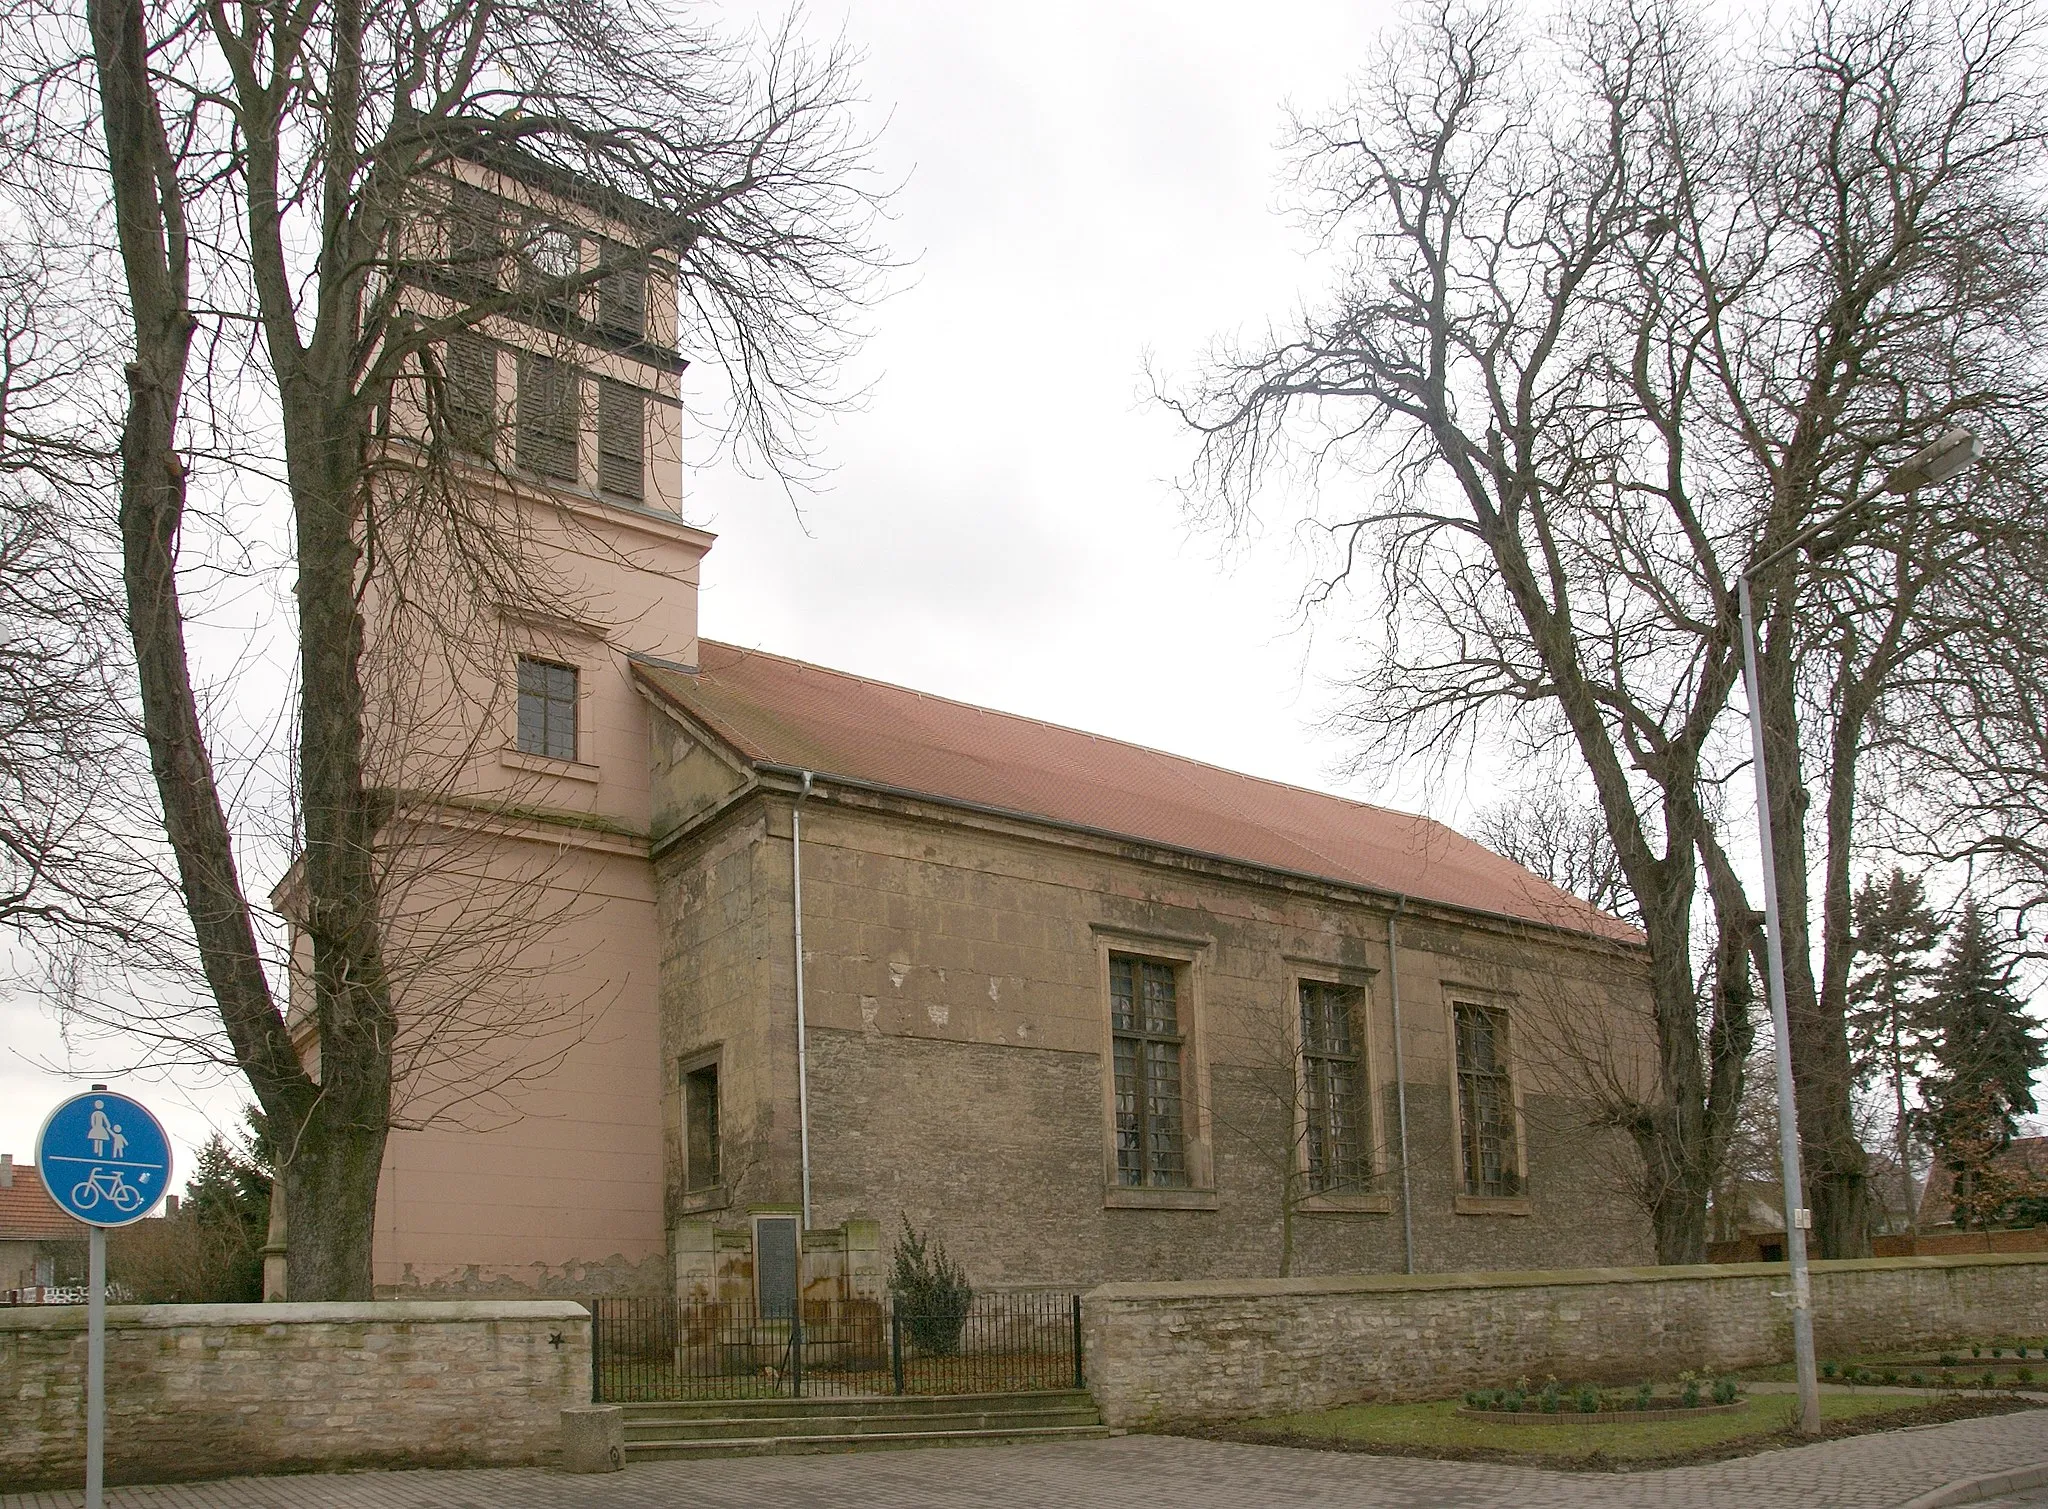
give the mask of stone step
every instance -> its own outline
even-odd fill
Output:
[[[1100,1425],[1099,1415],[1092,1406],[1076,1406],[1055,1410],[1017,1410],[989,1408],[941,1413],[808,1415],[769,1420],[760,1417],[696,1418],[685,1421],[660,1418],[627,1420],[625,1434],[628,1444],[642,1441],[725,1440],[810,1436],[843,1437],[916,1433],[1000,1432]]]
[[[1087,1390],[1063,1389],[1007,1393],[928,1395],[831,1395],[800,1398],[704,1399],[635,1402],[623,1405],[627,1424],[658,1419],[669,1421],[755,1419],[764,1421],[862,1415],[942,1415],[973,1411],[1063,1411],[1078,1408],[1094,1413],[1095,1403]]]
[[[629,1440],[626,1449],[629,1460],[647,1461],[726,1456],[746,1456],[933,1447],[1022,1444],[1101,1439],[1112,1433],[1098,1424],[1001,1430],[925,1430],[827,1435],[775,1435],[709,1440]]]

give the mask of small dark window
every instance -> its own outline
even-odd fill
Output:
[[[1183,1124],[1183,1056],[1185,1041],[1178,1014],[1176,966],[1168,962],[1112,953],[1110,960],[1111,1008],[1114,1058],[1117,1176],[1119,1185],[1145,1187],[1186,1187],[1188,1181]]]
[[[1508,1016],[1503,1010],[1459,1002],[1454,1008],[1464,1191],[1475,1196],[1512,1196],[1522,1194],[1508,1053]]]
[[[536,474],[570,482],[578,480],[578,441],[580,422],[580,383],[577,371],[566,363],[523,352],[519,359],[517,405],[517,458],[520,466]]]
[[[1363,1090],[1363,1061],[1357,1023],[1361,992],[1354,988],[1304,979],[1299,985],[1303,1102],[1303,1127],[1309,1192],[1359,1191],[1369,1178]]]
[[[598,323],[609,333],[637,341],[645,338],[646,330],[646,271],[644,266],[628,261],[633,255],[631,249],[609,242],[604,248],[604,256],[610,262],[627,262],[600,280]]]
[[[639,388],[600,378],[598,410],[598,453],[600,486],[604,491],[637,500],[644,497],[645,400]]]
[[[452,186],[448,214],[449,268],[460,276],[477,279],[496,288],[502,278],[504,203],[493,195],[473,185],[458,181]]]
[[[475,332],[462,332],[451,337],[445,347],[442,403],[448,439],[458,448],[476,455],[492,454],[496,421],[497,352],[492,342]]]
[[[683,1077],[685,1137],[686,1189],[692,1192],[715,1188],[720,1182],[719,1092],[717,1064],[711,1064],[686,1072]]]
[[[572,667],[521,657],[518,662],[517,747],[522,752],[554,759],[575,760],[577,750],[577,720],[578,672]]]

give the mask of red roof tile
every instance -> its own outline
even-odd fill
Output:
[[[695,675],[643,660],[634,664],[641,681],[757,765],[811,770],[828,784],[834,777],[985,807],[1263,867],[1618,939],[1639,940],[1633,929],[1434,820],[1221,769],[1152,749],[925,694],[794,660],[705,640]]]
[[[88,1234],[88,1228],[65,1214],[48,1195],[36,1166],[17,1162],[13,1167],[12,1187],[0,1186],[0,1240],[84,1240]]]

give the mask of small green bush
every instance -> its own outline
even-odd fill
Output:
[[[1882,1383],[1888,1386],[1896,1385],[1899,1380],[1899,1375],[1895,1369],[1885,1369],[1880,1376]]]
[[[1561,1409],[1561,1393],[1558,1385],[1553,1379],[1545,1385],[1539,1397],[1540,1412],[1551,1414],[1559,1413]]]
[[[1995,1346],[1991,1350],[1991,1358],[1998,1359],[2002,1358],[2004,1348]]]
[[[1486,1405],[1486,1396],[1479,1390],[1467,1390],[1463,1397],[1464,1408],[1475,1410],[1485,1409]]]
[[[1820,1365],[1820,1372],[1822,1377],[1830,1380],[1836,1377],[1838,1370],[1837,1364],[1831,1361],[1823,1361]]]
[[[1981,1347],[1977,1345],[1972,1345],[1970,1349],[1971,1355],[1974,1359],[1981,1359],[1982,1353]]]
[[[1990,1389],[1994,1387],[1996,1381],[1994,1373],[1987,1369],[1980,1376],[1980,1386],[1985,1389]]]
[[[1598,1391],[1590,1386],[1581,1386],[1577,1393],[1576,1402],[1578,1413],[1589,1414],[1597,1413],[1600,1407],[1600,1397]]]
[[[1712,1395],[1714,1403],[1718,1405],[1727,1405],[1735,1402],[1738,1394],[1738,1386],[1733,1378],[1722,1378],[1714,1384]]]
[[[1913,1387],[1924,1387],[1926,1383],[1926,1375],[1922,1372],[1916,1370],[1910,1374],[1909,1381]]]
[[[962,1268],[949,1257],[942,1241],[919,1235],[910,1224],[906,1213],[894,1250],[891,1283],[896,1311],[911,1341],[927,1355],[949,1356],[957,1353],[974,1294]]]
[[[1689,1409],[1699,1407],[1701,1393],[1699,1381],[1695,1378],[1687,1377],[1684,1381],[1680,1396],[1682,1407]]]
[[[1519,1413],[1523,1411],[1526,1401],[1525,1391],[1520,1386],[1507,1391],[1504,1401],[1503,1406],[1509,1413]]]
[[[1639,1411],[1646,1411],[1650,1408],[1653,1396],[1653,1386],[1647,1382],[1639,1385],[1635,1392],[1635,1408]]]
[[[1944,1368],[1953,1368],[1958,1365],[1958,1358],[1952,1353],[1942,1353],[1939,1358],[1940,1365]]]
[[[2018,1384],[2025,1385],[2031,1384],[2035,1378],[2032,1368],[2022,1366],[2015,1372],[2015,1380]]]
[[[1952,1371],[1944,1370],[1941,1375],[1941,1383],[1943,1387],[1954,1388],[1956,1381],[1955,1375]]]

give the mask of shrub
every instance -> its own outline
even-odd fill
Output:
[[[1699,1380],[1688,1375],[1683,1382],[1680,1396],[1682,1407],[1690,1409],[1699,1407],[1701,1393]]]
[[[1971,1355],[1974,1359],[1980,1359],[1982,1355],[1982,1351],[1980,1345],[1972,1345],[1970,1349]]]
[[[1994,1387],[1996,1382],[1994,1373],[1987,1369],[1980,1376],[1980,1386],[1985,1389],[1990,1389]]]
[[[1464,1406],[1468,1409],[1475,1410],[1481,1410],[1487,1407],[1487,1397],[1484,1392],[1477,1390],[1467,1390],[1463,1397]]]
[[[904,1215],[902,1232],[895,1243],[891,1281],[897,1312],[913,1344],[929,1355],[956,1355],[974,1294],[962,1268],[948,1256],[942,1241],[918,1235]]]
[[[1738,1386],[1733,1378],[1722,1378],[1714,1384],[1712,1394],[1713,1402],[1718,1405],[1727,1405],[1735,1402],[1738,1394]]]
[[[1953,1388],[1956,1382],[1955,1375],[1952,1371],[1944,1370],[1941,1375],[1941,1383],[1943,1387]]]
[[[1539,1397],[1539,1408],[1542,1413],[1558,1413],[1561,1408],[1561,1392],[1556,1381],[1552,1380],[1545,1384]]]
[[[1590,1386],[1581,1386],[1577,1393],[1576,1400],[1578,1412],[1582,1414],[1592,1414],[1598,1412],[1600,1405],[1600,1397],[1597,1390]]]
[[[1517,1387],[1507,1391],[1504,1402],[1504,1408],[1511,1413],[1521,1413],[1526,1401],[1525,1391],[1521,1388]]]
[[[1820,1364],[1820,1375],[1826,1379],[1832,1379],[1836,1377],[1838,1369],[1837,1364],[1831,1361],[1825,1361]]]
[[[2032,1368],[2022,1366],[2015,1372],[2015,1381],[2023,1386],[2033,1383],[2034,1375]]]
[[[1994,1346],[1991,1350],[1991,1357],[1994,1359],[2000,1359],[2003,1355],[2003,1347]]]
[[[1652,1385],[1646,1382],[1639,1385],[1635,1393],[1635,1408],[1639,1411],[1646,1411],[1650,1408],[1653,1395]]]
[[[2016,1347],[2016,1357],[2023,1360],[2028,1357],[2028,1347],[2023,1344]]]
[[[1915,1371],[1910,1374],[1909,1381],[1913,1387],[1924,1387],[1926,1383],[1926,1375],[1920,1371]]]
[[[1944,1368],[1953,1368],[1958,1365],[1958,1358],[1952,1353],[1942,1353],[1939,1358],[1940,1365]]]
[[[1882,1383],[1888,1386],[1897,1384],[1899,1376],[1895,1369],[1885,1369],[1880,1376]]]

